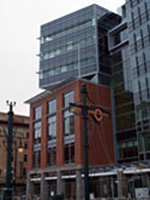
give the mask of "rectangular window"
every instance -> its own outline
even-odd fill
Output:
[[[132,20],[132,24],[134,30],[135,28],[135,21],[133,11],[131,14]]]
[[[48,102],[48,114],[51,114],[49,115],[56,113],[56,99],[54,99]]]
[[[28,155],[24,154],[24,162],[27,162],[27,156]]]
[[[132,1],[134,0],[130,0],[130,5],[131,9],[133,6],[133,2]]]
[[[40,151],[36,151],[38,152],[34,152],[33,155],[33,167],[39,167],[40,165]]]
[[[136,34],[133,35],[134,40],[134,44],[135,52],[137,52],[137,45]]]
[[[56,165],[56,147],[52,147],[48,149],[47,156],[47,165],[50,166]]]
[[[138,14],[140,26],[142,24],[141,17],[141,11],[139,6],[138,9]]]
[[[141,28],[140,32],[140,36],[142,44],[143,49],[144,47],[144,39],[143,34],[143,30]]]
[[[150,42],[150,25],[148,23],[147,28],[149,39]]]
[[[75,158],[74,144],[75,143],[68,143],[70,144],[65,144],[64,151],[64,162],[67,163],[73,163],[75,161],[74,156]]]
[[[37,106],[36,108],[35,106],[34,113],[34,119],[36,120],[41,118],[41,106]]]
[[[149,20],[148,5],[146,2],[144,3],[146,16],[147,20]]]
[[[67,45],[67,49],[68,51],[73,49],[73,45],[72,42],[69,42]]]
[[[74,102],[74,92],[72,91],[70,92],[69,92],[65,94],[64,95],[64,107],[66,108],[70,106],[71,105],[69,104]]]
[[[61,73],[63,73],[67,71],[67,65],[63,65],[61,68]]]
[[[56,115],[49,117],[48,120],[48,138],[49,140],[56,139]]]
[[[132,157],[136,157],[137,155],[138,150],[137,145],[137,141],[126,141],[128,142],[124,142],[118,143],[119,158],[119,159],[123,159]]]
[[[65,136],[69,135],[74,134],[74,116],[72,112],[69,112],[68,110],[64,112],[64,132]]]
[[[36,122],[34,125],[34,143],[40,143],[41,141],[41,122]]]

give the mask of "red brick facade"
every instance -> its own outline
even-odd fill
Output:
[[[86,84],[88,95],[96,105],[100,105],[102,107],[110,113],[110,117],[104,118],[100,123],[96,123],[89,114],[87,123],[88,125],[89,147],[89,165],[100,165],[113,164],[114,162],[113,133],[111,111],[111,95],[110,88],[102,86],[87,82],[85,82]],[[57,126],[56,153],[56,167],[62,167],[64,164],[64,144],[63,121],[63,94],[71,90],[75,91],[74,92],[74,103],[78,104],[82,104],[81,87],[83,81],[76,81],[66,86],[62,87],[56,91],[42,98],[31,103],[30,112],[30,132],[29,137],[30,135],[29,142],[30,140],[29,147],[29,170],[33,169],[32,161],[33,163],[33,151],[34,115],[34,108],[38,105],[42,105],[42,116],[41,120],[42,124],[41,149],[41,168],[44,169],[47,167],[47,111],[48,107],[47,104],[50,99],[57,98],[57,110],[56,115],[57,121],[56,128]],[[82,116],[75,115],[74,125],[75,129],[75,165],[83,165],[83,127]],[[93,105],[88,98],[87,97],[87,105]]]
[[[12,180],[11,181],[15,180],[15,184],[13,183],[12,187],[14,188],[15,186],[15,194],[16,196],[20,194],[21,195],[25,194],[26,186],[26,182],[28,167],[28,161],[27,163],[28,157],[28,150],[29,142],[28,144],[29,128],[29,117],[14,114],[13,117],[13,130],[12,147],[11,158],[12,156],[11,167],[13,171],[13,172],[11,176]],[[5,187],[6,177],[7,157],[7,148],[8,122],[8,115],[9,114],[0,112],[0,198],[1,196]],[[21,142],[23,148],[23,152],[19,152],[18,149],[20,145]]]

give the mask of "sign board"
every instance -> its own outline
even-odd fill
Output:
[[[140,200],[144,198],[148,198],[149,196],[149,189],[147,188],[136,188],[135,191],[136,198]]]

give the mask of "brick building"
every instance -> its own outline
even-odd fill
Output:
[[[29,117],[17,115],[14,115],[13,126],[13,131],[12,152],[12,166],[11,164],[12,170],[12,183],[13,191],[15,192],[14,197],[16,194],[16,196],[25,194],[26,182],[26,177],[28,165],[27,166],[28,154],[28,146],[29,126]],[[0,117],[0,195],[2,195],[5,186],[6,166],[7,146],[7,137],[8,129],[7,131],[8,115],[5,113],[0,112]],[[23,148],[24,148],[22,153],[18,152],[18,148],[21,141]]]
[[[86,83],[87,91],[88,94],[87,103],[92,108],[93,104],[92,99],[95,105],[98,105],[109,113],[109,117],[105,118],[98,124],[93,118],[93,111],[88,114],[89,159],[89,166],[106,165],[110,165],[114,163],[113,133],[111,111],[111,92],[110,88],[106,87],[83,80],[70,79],[63,82],[64,83],[53,87],[53,91],[46,91],[38,95],[27,101],[30,105],[30,125],[29,148],[29,158],[28,162],[29,168],[29,172],[27,188],[28,194],[34,194],[41,195],[42,199],[47,199],[55,194],[64,194],[67,198],[75,196],[77,200],[82,199],[83,193],[83,181],[82,177],[83,173],[83,165],[84,161],[83,156],[83,131],[82,114],[80,108],[74,111],[76,114],[68,109],[71,102],[82,105],[81,87],[83,83]]]
[[[149,93],[150,83],[149,75],[150,71],[150,62],[149,58],[150,46],[150,20],[149,16],[150,10],[150,0],[126,0],[126,2],[121,8],[121,16],[113,13],[97,5],[92,5],[48,23],[41,26],[40,41],[39,86],[47,90],[27,101],[31,106],[30,143],[30,148],[29,169],[27,189],[28,193],[40,195],[45,200],[56,194],[60,194],[63,192],[66,197],[70,199],[74,197],[79,200],[83,197],[83,133],[82,118],[80,109],[76,109],[77,115],[69,111],[69,103],[73,102],[77,104],[82,104],[81,88],[82,82],[86,82],[88,93],[90,98],[87,98],[88,104],[92,106],[98,104],[110,114],[110,118],[105,118],[99,123],[95,123],[92,113],[89,113],[88,120],[89,151],[90,191],[93,198],[108,197],[121,199],[127,197],[129,192],[134,199],[139,188],[146,188],[148,194],[150,179],[149,159],[150,157],[149,115],[150,111],[149,104],[150,97]],[[89,81],[73,80],[72,77],[84,78]],[[110,86],[113,91],[112,95],[111,89],[104,86]]]

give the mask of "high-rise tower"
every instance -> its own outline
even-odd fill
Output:
[[[48,23],[41,26],[40,47],[40,69],[39,84],[41,88],[50,88],[50,86],[60,83],[62,81],[72,77],[86,77],[87,79],[106,84],[110,81],[110,71],[108,63],[104,61],[104,59],[108,53],[107,48],[107,42],[106,38],[107,30],[118,24],[120,20],[119,16],[99,6],[95,5],[90,6],[82,9],[58,19]],[[107,22],[107,26],[104,27],[104,23],[106,25]]]

